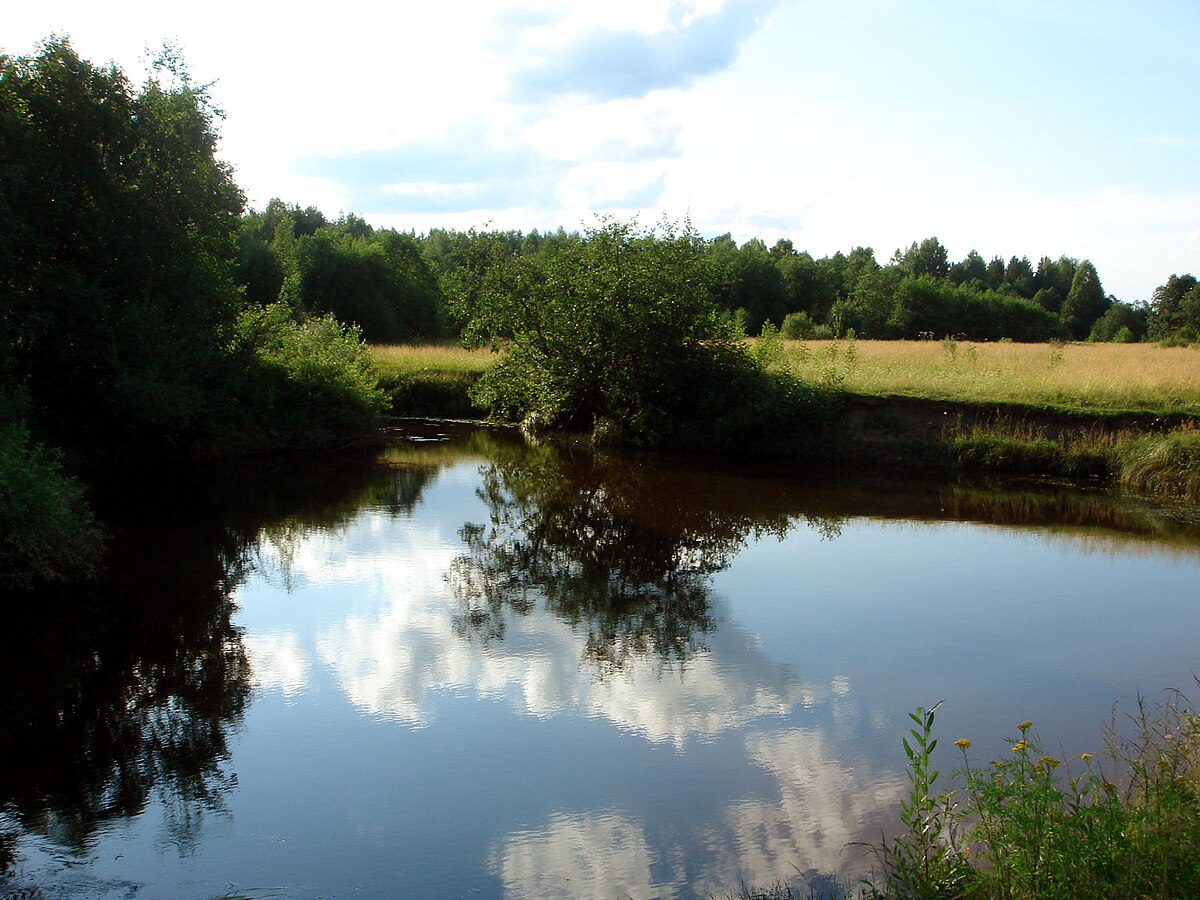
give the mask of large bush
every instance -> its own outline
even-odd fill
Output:
[[[656,229],[608,220],[538,255],[515,254],[503,235],[471,241],[474,254],[453,276],[453,306],[465,324],[464,339],[474,345],[490,344],[505,351],[499,363],[487,372],[476,387],[476,399],[496,416],[552,427],[591,430],[610,440],[645,444],[672,443],[709,436],[726,436],[738,410],[753,407],[763,413],[777,399],[790,410],[793,392],[776,392],[747,350],[734,318],[714,304],[703,242],[690,227],[665,223]],[[769,417],[755,423],[757,428],[769,428]]]
[[[378,418],[387,408],[387,398],[378,386],[378,377],[358,328],[340,323],[331,315],[296,321],[287,306],[280,303],[245,310],[238,321],[235,349],[244,366],[230,393],[234,404],[227,414],[231,425],[226,439],[235,446],[292,447],[328,446],[356,441],[372,433]]]

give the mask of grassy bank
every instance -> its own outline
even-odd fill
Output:
[[[458,346],[445,344],[421,345],[372,345],[371,354],[380,375],[380,383],[390,398],[393,411],[398,415],[456,418],[480,418],[485,412],[470,400],[469,390],[487,368],[494,364],[497,357],[488,350],[466,350]]]
[[[1173,691],[1163,703],[1153,707],[1139,700],[1124,729],[1110,724],[1104,753],[1083,753],[1075,760],[1060,759],[1045,750],[1030,722],[1017,723],[1006,758],[982,764],[970,757],[970,738],[954,740],[960,762],[957,788],[938,787],[933,753],[937,744],[933,731],[936,707],[910,714],[915,726],[904,741],[911,791],[901,806],[906,831],[875,849],[885,875],[881,883],[863,894],[875,897],[1060,898],[1091,897],[1191,897],[1200,894],[1200,717],[1183,695]]]
[[[1200,499],[1200,350],[1140,344],[975,344],[952,341],[889,342],[844,340],[821,342],[780,341],[767,360],[769,369],[827,388],[840,415],[825,423],[823,445],[832,457],[905,467],[922,466],[1107,479],[1137,492]],[[371,352],[397,415],[480,418],[484,412],[469,399],[469,388],[498,357],[486,350],[467,351],[447,344],[416,346],[374,346]]]
[[[852,394],[868,396],[894,396],[979,405],[994,404],[1108,415],[1131,413],[1200,416],[1200,348],[1178,347],[1165,348],[1150,344],[1032,344],[937,341],[840,341],[779,341],[780,352],[770,361],[770,369],[789,372],[811,383],[824,384]],[[372,354],[387,384],[413,384],[421,382],[468,385],[494,363],[497,357],[485,349],[470,351],[451,345],[372,346]]]
[[[913,725],[903,742],[910,791],[900,804],[901,832],[870,846],[879,868],[873,877],[853,885],[828,877],[815,882],[804,876],[762,887],[746,887],[725,896],[732,900],[792,900],[826,898],[874,900],[957,898],[964,900],[1042,900],[1049,898],[1179,898],[1200,896],[1200,716],[1182,693],[1171,691],[1159,705],[1139,699],[1135,709],[1108,724],[1103,747],[1067,760],[1046,751],[1031,721],[1016,723],[1004,758],[982,762],[971,756],[971,738],[958,737],[948,755],[958,759],[957,771],[950,773],[946,750],[939,751],[934,725],[939,704],[909,714]]]

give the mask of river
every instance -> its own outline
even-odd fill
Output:
[[[894,828],[907,785],[901,741],[912,709],[944,700],[936,725],[946,777],[955,766],[953,739],[969,736],[979,760],[999,757],[1026,718],[1054,753],[1102,752],[1104,727],[1142,695],[1156,703],[1165,688],[1191,689],[1200,658],[1200,517],[1194,507],[1154,503],[1080,485],[906,479],[715,459],[593,451],[585,445],[530,445],[511,432],[448,423],[399,424],[385,452],[370,458],[229,461],[200,471],[129,474],[100,496],[114,541],[105,576],[88,589],[59,590],[9,605],[0,645],[0,866],[0,895],[60,897],[699,897],[804,874],[815,890],[835,896],[872,867],[863,846]]]

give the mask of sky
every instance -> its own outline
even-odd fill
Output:
[[[1095,262],[1106,291],[1128,301],[1146,300],[1171,274],[1200,273],[1200,7],[1198,0],[906,0],[611,0],[589,4],[547,0],[460,0],[451,3],[360,0],[353,4],[226,0],[182,4],[143,0],[47,0],[7,6],[0,35],[2,52],[25,56],[50,34],[69,36],[78,54],[98,64],[113,62],[139,83],[156,48],[172,42],[224,112],[220,150],[254,209],[275,197],[335,216],[353,212],[377,226],[426,232],[432,227],[578,230],[605,214],[643,222],[689,219],[701,234],[790,241],[817,257],[870,245],[881,262],[913,242],[936,235],[956,261],[974,249],[986,256],[1070,256]]]

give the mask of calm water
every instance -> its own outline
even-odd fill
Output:
[[[744,469],[737,464],[526,446],[511,435],[461,427],[410,426],[380,460],[239,464],[197,477],[134,478],[102,498],[116,524],[109,576],[92,593],[42,597],[8,609],[0,645],[0,847],[0,896],[36,887],[47,897],[690,897],[802,873],[854,879],[868,864],[852,845],[892,827],[905,782],[900,744],[911,708],[946,699],[937,725],[944,744],[967,735],[982,758],[1001,755],[1017,721],[1033,719],[1049,749],[1097,751],[1113,702],[1187,685],[1200,665],[1200,530],[1195,509],[1162,508],[1068,487],[869,481]]]

